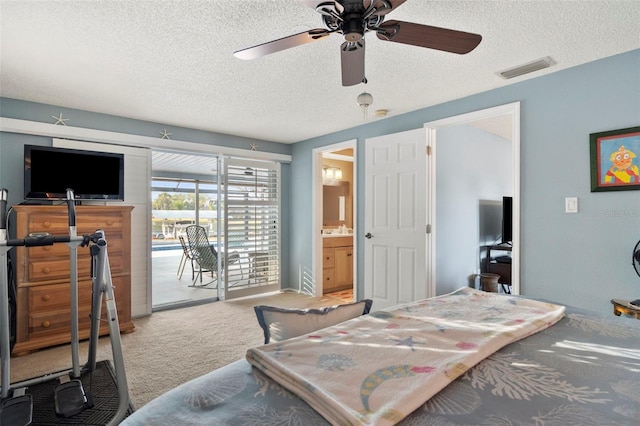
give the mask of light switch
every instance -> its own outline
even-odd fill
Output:
[[[565,212],[568,213],[577,213],[578,211],[578,198],[576,197],[566,197],[565,200]]]

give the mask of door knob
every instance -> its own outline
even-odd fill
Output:
[[[365,238],[370,239],[372,238],[372,234],[370,233],[366,233],[365,236]]]

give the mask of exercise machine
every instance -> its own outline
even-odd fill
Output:
[[[93,406],[91,395],[85,392],[80,377],[82,373],[92,373],[96,367],[96,358],[103,299],[105,303],[119,402],[118,410],[107,425],[118,425],[126,415],[130,402],[122,349],[119,326],[107,251],[107,241],[103,230],[98,230],[92,234],[78,236],[76,229],[75,202],[73,190],[68,189],[66,196],[69,219],[69,235],[57,236],[46,233],[38,233],[30,234],[23,239],[8,239],[6,226],[7,220],[6,208],[8,193],[6,189],[0,189],[0,335],[1,378],[0,389],[0,426],[26,426],[32,423],[33,400],[27,391],[29,386],[57,379],[61,382],[56,386],[53,397],[56,416],[71,417]],[[71,369],[12,384],[10,384],[10,343],[9,290],[7,263],[7,254],[12,247],[22,246],[27,247],[52,245],[58,243],[66,243],[70,250],[70,277]],[[87,364],[80,366],[79,355],[77,247],[89,246],[92,262],[91,268],[92,290],[91,321]]]

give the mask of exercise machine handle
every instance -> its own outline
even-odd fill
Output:
[[[61,236],[55,236],[48,233],[40,232],[32,233],[23,239],[6,239],[6,232],[3,232],[6,225],[6,217],[7,189],[0,190],[0,219],[2,223],[0,225],[0,241],[3,245],[11,247],[16,246],[32,247],[53,245],[55,243],[68,243],[74,241],[80,241],[84,245],[88,244],[88,236],[78,237],[76,231],[76,217],[74,191],[68,187],[66,194],[67,198],[69,229],[69,235]]]
[[[73,240],[69,235],[61,236],[55,236],[48,233],[33,233],[22,239],[8,239],[6,242],[6,246],[15,247],[20,247],[22,246],[27,247],[46,246],[61,242],[69,242]],[[82,238],[77,238],[80,240]]]
[[[6,226],[7,216],[6,210],[8,194],[8,190],[4,188],[0,189],[0,230],[6,230]]]
[[[75,203],[74,192],[72,188],[67,188],[66,192],[67,200],[68,211],[69,227],[75,231],[76,221]]]

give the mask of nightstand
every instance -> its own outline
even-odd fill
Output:
[[[506,253],[512,253],[512,246],[509,244],[499,244],[497,245],[487,246],[486,272],[493,273],[500,275],[499,283],[500,283],[504,292],[510,295],[511,285],[511,280],[512,270],[510,258]],[[499,256],[498,258],[492,258],[492,251],[495,255],[495,251],[503,252],[503,256]],[[503,259],[508,259],[508,261],[504,261]]]
[[[613,305],[614,315],[619,316],[623,314],[635,317],[636,319],[640,319],[640,306],[632,305],[629,301],[618,299],[612,299],[611,302]]]

